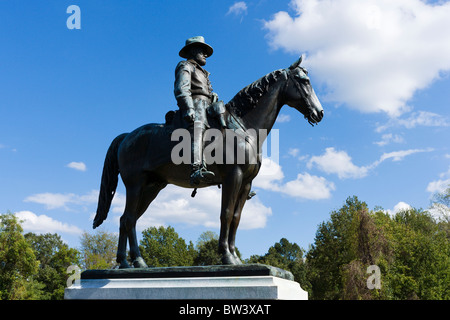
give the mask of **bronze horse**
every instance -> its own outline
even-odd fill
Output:
[[[124,212],[120,219],[120,227],[117,260],[121,268],[129,268],[126,257],[127,238],[130,246],[130,256],[136,269],[148,267],[139,252],[135,226],[137,221],[162,189],[171,184],[186,188],[201,188],[214,185],[218,186],[222,185],[222,197],[220,218],[221,224],[219,240],[219,252],[222,256],[222,264],[242,264],[235,251],[235,237],[244,204],[249,197],[252,181],[257,176],[262,161],[260,152],[265,136],[261,136],[257,139],[245,139],[245,143],[238,143],[234,149],[242,148],[246,155],[245,163],[219,163],[208,164],[208,169],[215,173],[215,179],[209,183],[193,186],[189,184],[190,164],[175,164],[171,159],[171,151],[177,143],[171,136],[175,129],[184,125],[178,112],[170,112],[166,118],[166,124],[147,124],[129,133],[122,134],[115,138],[108,149],[103,170],[97,211],[93,224],[94,229],[106,219],[117,186],[119,172],[126,189],[126,203]],[[224,117],[231,132],[245,132],[251,129],[270,131],[273,126],[282,106],[286,104],[298,110],[313,125],[319,123],[323,117],[323,109],[310,83],[306,69],[300,66],[301,57],[288,68],[274,71],[254,82],[240,91],[226,106]],[[210,119],[211,128],[221,128],[224,140],[229,130],[223,130],[218,121]]]

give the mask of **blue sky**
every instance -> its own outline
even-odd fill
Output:
[[[285,105],[274,128],[278,130],[280,156],[271,173],[258,177],[253,186],[258,195],[245,205],[236,244],[246,259],[252,254],[264,254],[268,248],[283,237],[306,248],[313,243],[318,224],[328,219],[330,212],[340,208],[348,196],[356,195],[371,207],[380,206],[392,213],[403,207],[429,208],[431,195],[450,184],[449,115],[450,93],[450,2],[426,2],[417,0],[391,1],[378,0],[292,1],[31,1],[2,0],[0,4],[0,179],[0,213],[14,212],[24,220],[24,231],[59,233],[72,247],[78,247],[81,231],[91,231],[105,153],[113,138],[147,123],[162,123],[166,111],[177,108],[173,93],[174,69],[180,58],[178,52],[188,37],[202,35],[215,51],[205,67],[210,73],[213,87],[223,101],[228,101],[242,88],[268,72],[287,67],[302,54],[313,85],[325,111],[325,117],[317,127],[311,127],[298,112]],[[206,230],[219,231],[219,189],[201,189],[193,200],[189,197],[191,190],[166,187],[137,224],[140,231],[152,225],[172,225],[182,237],[195,243],[199,235]],[[124,201],[125,188],[120,184],[109,216],[102,226],[103,230],[116,232]],[[66,23],[70,15],[65,10],[71,5],[78,5],[81,11],[81,29],[68,29]]]

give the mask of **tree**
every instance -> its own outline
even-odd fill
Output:
[[[392,251],[389,246],[388,242],[382,229],[376,225],[373,214],[364,208],[356,212],[353,218],[356,222],[357,227],[356,234],[356,242],[353,255],[352,260],[342,267],[342,280],[343,288],[341,296],[342,299],[376,299],[387,298],[386,286],[374,290],[367,285],[368,277],[368,270],[375,267],[384,272],[386,271],[386,263],[391,260]]]
[[[321,224],[317,231],[314,244],[308,253],[306,261],[308,278],[311,284],[311,299],[449,299],[450,267],[450,243],[444,231],[428,212],[418,209],[403,210],[392,217],[383,210],[369,211],[366,204],[351,196],[340,210],[331,213],[330,220]],[[367,281],[370,276],[367,272],[368,268],[374,266],[379,269],[381,277],[381,289],[368,288]]]
[[[354,196],[348,198],[342,208],[337,211],[332,212],[329,221],[321,223],[316,234],[315,241],[307,255],[307,263],[308,277],[311,283],[311,298],[316,299],[369,299],[386,298],[387,291],[385,286],[382,291],[370,290],[367,286],[367,267],[374,265],[379,266],[382,272],[385,272],[386,262],[390,257],[391,251],[383,229],[377,225],[373,214],[369,211],[366,203]],[[377,218],[381,221],[382,217]]]
[[[306,277],[306,270],[303,258],[303,251],[298,244],[289,242],[286,238],[283,238],[268,249],[268,252],[262,256],[254,255],[249,258],[247,262],[252,263],[260,263],[269,265],[290,271],[294,276],[294,280],[300,283],[302,288],[306,290],[310,287],[310,284]]]
[[[218,234],[212,231],[204,231],[199,237],[196,244],[196,248],[197,250],[204,245],[209,242],[213,240],[218,240],[219,238]]]
[[[218,240],[219,236],[215,232],[209,231],[205,231],[200,235],[196,245],[197,254],[194,260],[194,265],[202,266],[213,265],[218,265],[222,264],[221,257],[218,250],[219,244]],[[240,259],[241,255],[238,249],[239,248],[235,248],[237,254]]]
[[[339,299],[343,290],[343,286],[342,267],[348,264],[356,258],[357,246],[357,238],[358,222],[355,218],[361,210],[367,210],[367,206],[364,202],[360,202],[357,197],[347,199],[345,204],[340,210],[332,212],[329,221],[321,223],[316,233],[315,241],[307,255],[308,275],[312,288],[311,297],[315,299]]]
[[[35,299],[39,298],[39,285],[33,280],[32,276],[37,272],[39,263],[30,245],[25,239],[22,233],[23,231],[19,221],[15,215],[11,213],[0,215],[0,299]]]
[[[116,234],[100,230],[92,234],[85,232],[82,235],[80,239],[81,243],[82,267],[84,269],[108,269],[116,267],[116,261],[115,263],[117,249],[118,237]]]
[[[140,251],[144,259],[149,266],[159,267],[178,266],[193,266],[196,253],[193,243],[191,242],[187,245],[184,239],[179,236],[171,226],[165,227],[162,226],[158,228],[154,227],[148,228],[142,232],[143,239],[140,242]]]
[[[439,228],[445,232],[448,239],[450,240],[450,185],[442,192],[438,192],[433,195],[432,199],[431,208],[428,210],[434,214],[432,215],[437,217]]]
[[[450,242],[445,231],[441,229],[429,212],[414,208],[399,212],[393,217],[391,231],[391,236],[394,255],[394,259],[389,267],[389,271],[386,275],[386,279],[391,289],[393,299],[450,299]]]
[[[33,233],[28,233],[24,236],[33,249],[39,264],[38,272],[34,275],[34,279],[42,284],[42,290],[41,299],[47,299],[56,300],[64,298],[64,291],[69,274],[67,274],[67,268],[71,265],[80,265],[80,253],[78,250],[71,248],[61,240],[60,235],[47,233],[42,235],[37,235]]]

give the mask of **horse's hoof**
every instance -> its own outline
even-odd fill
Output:
[[[233,256],[229,253],[227,254],[223,254],[221,260],[222,264],[225,265],[234,265],[234,263],[235,261]]]
[[[234,264],[238,265],[242,265],[243,263],[237,255],[233,255],[234,258],[236,263]]]
[[[133,262],[134,269],[135,268],[148,268],[148,267],[143,258],[141,257],[137,257]]]
[[[121,262],[120,261],[119,269],[124,269],[131,268],[127,261],[125,260]]]
[[[227,253],[222,255],[222,264],[227,265],[236,265],[243,264],[240,259],[236,257],[230,253]]]

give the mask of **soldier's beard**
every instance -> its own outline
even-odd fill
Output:
[[[200,58],[196,58],[195,61],[201,66],[205,66],[206,64],[206,58],[202,57]]]
[[[201,66],[207,65],[206,64],[206,57],[200,52],[198,53],[193,57],[196,62]]]

